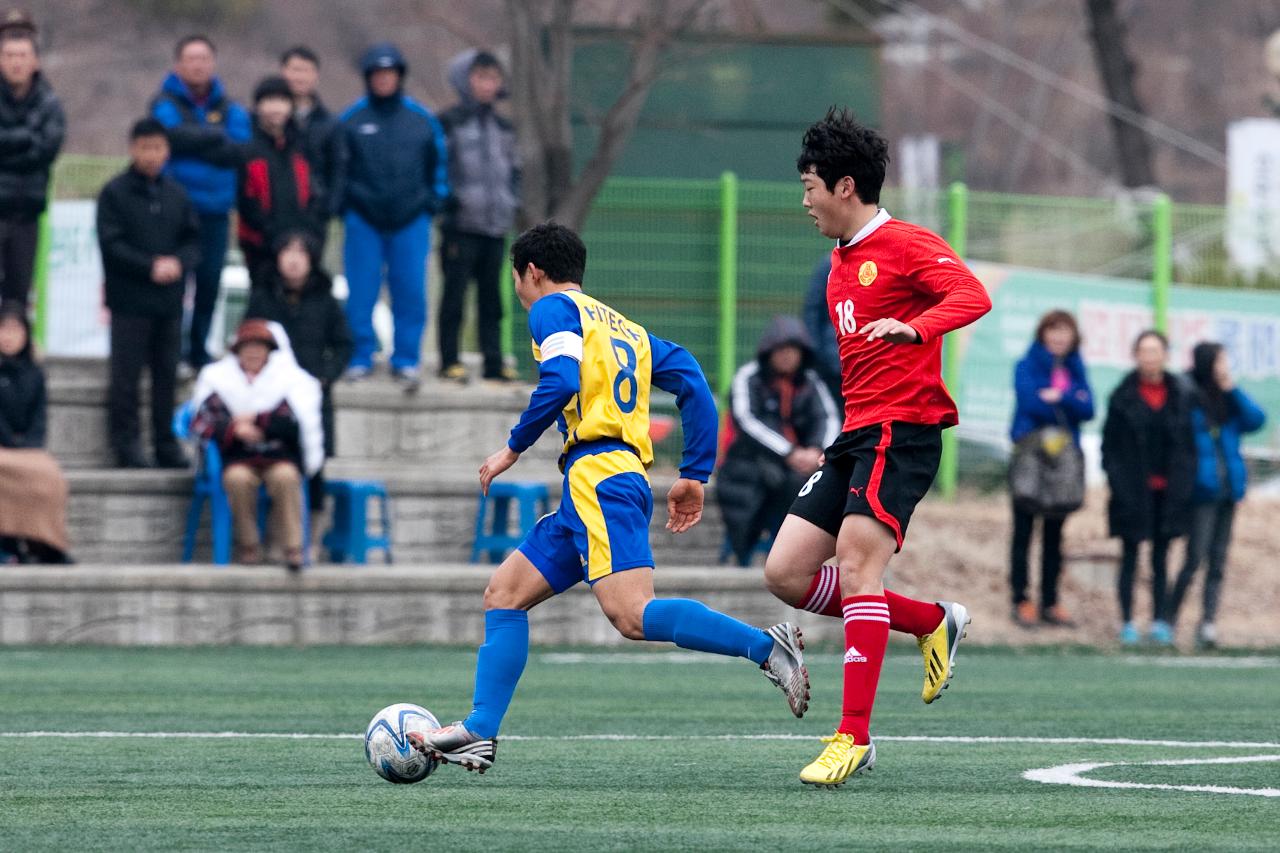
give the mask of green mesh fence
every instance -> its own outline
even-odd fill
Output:
[[[52,190],[54,199],[91,199],[96,198],[103,186],[127,165],[127,159],[123,158],[77,155],[64,155],[55,161],[52,179]]]

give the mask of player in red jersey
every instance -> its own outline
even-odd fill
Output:
[[[836,241],[827,290],[828,307],[839,345],[845,410],[843,433],[825,452],[825,464],[801,489],[778,534],[766,564],[766,584],[773,594],[796,607],[844,619],[845,647],[842,721],[820,756],[801,771],[801,782],[832,787],[875,764],[875,747],[869,736],[869,721],[890,629],[916,635],[925,662],[924,701],[930,703],[950,681],[956,647],[970,618],[962,604],[918,601],[884,590],[883,576],[890,557],[900,549],[912,512],[931,485],[940,463],[942,429],[958,423],[957,409],[941,379],[942,335],[976,321],[992,307],[984,287],[942,238],[921,227],[892,219],[878,204],[888,158],[888,143],[879,133],[858,123],[848,111],[834,109],[807,130],[797,163],[804,187],[803,203],[819,232]],[[834,552],[837,565],[823,565]]]

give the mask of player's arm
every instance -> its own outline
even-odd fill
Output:
[[[512,430],[506,446],[488,457],[480,468],[480,483],[485,494],[493,479],[512,466],[517,460],[551,425],[580,388],[580,365],[583,350],[582,329],[577,307],[568,296],[552,295],[538,300],[531,309],[529,319],[530,332],[538,347],[540,358],[538,383],[531,396],[529,404]]]
[[[718,417],[714,396],[698,363],[688,351],[673,343],[650,335],[652,363],[651,384],[675,395],[681,418],[684,440],[684,449],[680,467],[680,476],[668,494],[669,519],[666,528],[680,534],[700,521],[704,501],[703,486],[714,467],[718,426]]]
[[[896,320],[881,320],[866,325],[862,331],[872,339],[883,337],[893,343],[927,343],[951,331],[967,326],[991,310],[992,304],[984,286],[941,238],[927,232],[923,232],[905,246],[903,269],[916,287],[938,298],[937,302],[908,323],[901,323]],[[873,329],[877,322],[883,325]]]

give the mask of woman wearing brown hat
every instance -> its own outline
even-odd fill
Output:
[[[313,475],[323,462],[323,431],[320,412],[321,392],[318,381],[297,365],[284,329],[277,323],[251,318],[240,325],[229,355],[203,368],[196,381],[194,433],[219,445],[224,461],[223,482],[232,513],[237,563],[252,564],[263,560],[257,524],[257,494],[263,484],[272,500],[274,536],[283,547],[285,563],[290,570],[299,570],[304,560],[302,529],[301,477]]]

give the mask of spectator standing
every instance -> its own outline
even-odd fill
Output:
[[[1185,594],[1201,564],[1208,561],[1204,584],[1202,617],[1197,633],[1197,644],[1202,648],[1214,648],[1217,644],[1216,616],[1236,505],[1245,495],[1247,474],[1240,448],[1241,436],[1262,429],[1266,414],[1234,381],[1226,352],[1219,343],[1202,342],[1193,349],[1193,365],[1189,375],[1193,390],[1191,422],[1194,433],[1196,460],[1190,527],[1184,563],[1166,607],[1167,620],[1174,627]]]
[[[818,470],[824,449],[838,437],[842,423],[839,410],[821,377],[813,367],[814,355],[812,343],[800,319],[781,315],[773,319],[759,341],[756,359],[742,366],[735,374],[730,394],[731,419],[734,435],[716,479],[716,492],[724,518],[730,546],[740,565],[748,566],[763,532],[775,535],[803,483]]]
[[[164,126],[149,117],[134,124],[130,134],[130,166],[102,189],[97,202],[97,232],[105,279],[105,301],[111,312],[109,434],[119,467],[140,469],[148,464],[141,447],[139,424],[139,385],[142,368],[148,367],[151,381],[151,421],[156,464],[163,468],[186,468],[189,463],[171,428],[175,399],[177,367],[181,351],[181,327],[184,281],[199,262],[199,226],[196,212],[182,186],[163,173],[170,151]]]
[[[308,232],[296,231],[283,234],[275,244],[276,263],[265,283],[252,294],[245,316],[278,322],[288,334],[298,365],[320,382],[322,393],[321,417],[324,436],[324,455],[326,459],[335,455],[335,439],[332,385],[343,373],[351,356],[353,343],[342,307],[332,293],[332,280],[320,265],[320,243]],[[324,506],[324,482],[322,469],[311,478],[309,495],[312,512],[319,511]]]
[[[62,106],[41,71],[34,23],[23,12],[9,12],[0,26],[0,278],[0,300],[25,309],[28,302],[34,269],[39,217],[46,207],[50,168],[62,145],[65,133],[65,119]]]
[[[44,448],[46,433],[46,391],[44,374],[34,357],[29,325],[23,305],[0,306],[0,563],[31,562],[69,563],[66,524],[67,483],[57,463]]]
[[[1035,339],[1014,370],[1015,409],[1009,437],[1015,444],[1038,429],[1058,427],[1069,431],[1077,448],[1080,442],[1080,424],[1094,417],[1094,402],[1085,367],[1079,352],[1080,336],[1075,318],[1067,311],[1055,310],[1044,315],[1038,323]],[[1015,503],[1013,507],[1013,534],[1011,546],[1010,577],[1014,621],[1026,628],[1041,621],[1054,625],[1072,625],[1071,617],[1058,602],[1058,583],[1062,562],[1061,536],[1066,516],[1038,515]],[[1041,570],[1039,611],[1028,596],[1029,552],[1036,517],[1041,519]]]
[[[231,507],[237,562],[251,564],[262,561],[257,515],[258,489],[264,485],[272,502],[275,536],[283,547],[286,566],[296,572],[303,563],[301,477],[314,475],[323,462],[319,383],[299,367],[291,351],[287,335],[278,324],[250,318],[239,326],[230,355],[203,368],[197,379],[194,399],[197,409],[192,430],[204,440],[218,442],[224,463],[223,484]]]
[[[517,378],[515,371],[504,364],[500,328],[503,312],[500,289],[504,263],[504,237],[513,225],[520,202],[520,161],[514,126],[494,110],[496,101],[504,95],[504,72],[496,57],[485,51],[467,50],[450,62],[448,78],[459,96],[459,102],[439,117],[447,135],[451,196],[442,227],[441,263],[444,273],[439,322],[440,376],[453,381],[467,381],[467,371],[459,361],[459,334],[468,282],[476,282],[478,335],[483,358],[483,379],[510,381]]]
[[[1165,369],[1168,352],[1167,339],[1160,333],[1149,329],[1138,336],[1133,347],[1136,369],[1123,378],[1109,400],[1102,441],[1102,463],[1111,491],[1108,514],[1111,535],[1122,539],[1123,546],[1118,588],[1123,625],[1119,638],[1124,645],[1136,644],[1140,638],[1133,619],[1132,601],[1141,542],[1151,541],[1153,616],[1149,639],[1162,646],[1172,643],[1172,631],[1165,614],[1167,549],[1172,540],[1187,533],[1191,492],[1195,476],[1195,456],[1191,429],[1189,395],[1180,379]]]
[[[236,204],[237,170],[251,133],[249,114],[229,97],[221,80],[216,75],[216,51],[211,39],[201,35],[189,35],[178,42],[174,52],[175,64],[152,102],[152,114],[167,128],[172,157],[166,171],[184,186],[200,218],[200,261],[195,271],[194,296],[186,358],[191,367],[197,370],[210,361],[206,344],[219,291],[221,276],[228,244],[229,214]]]
[[[448,195],[448,161],[444,132],[436,116],[402,92],[407,65],[401,52],[391,43],[370,47],[361,62],[368,93],[343,114],[348,156],[344,172],[344,269],[350,291],[345,308],[356,346],[347,376],[354,381],[369,375],[378,343],[371,318],[382,288],[382,272],[385,267],[394,325],[394,347],[389,361],[393,376],[408,392],[418,389],[421,346],[427,311],[426,268],[432,218]]]
[[[276,261],[271,246],[285,232],[304,231],[320,243],[325,229],[327,205],[319,186],[312,180],[309,166],[293,122],[294,100],[284,77],[274,76],[261,80],[254,91],[254,136],[245,151],[238,182],[238,239],[253,287],[257,288],[271,273]]]
[[[318,56],[308,47],[299,45],[286,50],[281,58],[280,71],[288,85],[294,100],[294,122],[299,132],[303,152],[309,164],[312,183],[321,189],[327,205],[321,242],[322,250],[326,236],[328,220],[337,214],[342,198],[342,177],[344,136],[342,125],[323,103],[318,94],[320,63]]]
[[[825,382],[834,399],[842,401],[840,357],[835,332],[836,324],[832,322],[827,302],[827,285],[831,269],[831,261],[828,255],[815,265],[811,274],[803,308],[804,324],[814,345],[814,367]]]

